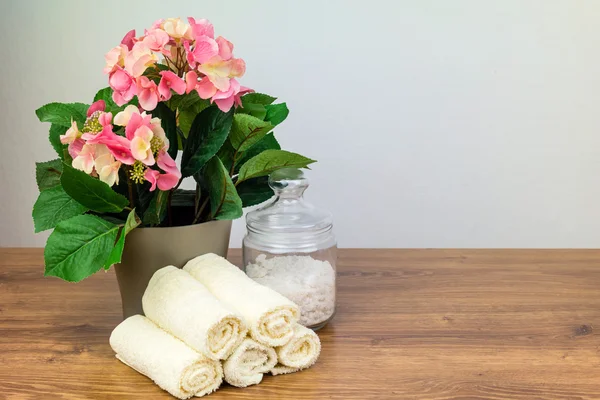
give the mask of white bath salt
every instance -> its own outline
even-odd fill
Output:
[[[261,254],[256,259],[254,264],[247,264],[246,269],[247,275],[255,281],[280,293],[298,305],[301,311],[300,324],[310,327],[325,321],[333,315],[335,307],[335,272],[329,262],[317,260],[309,256],[277,256],[267,259],[266,255]]]

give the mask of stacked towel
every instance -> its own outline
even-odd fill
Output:
[[[227,360],[223,364],[225,381],[234,386],[239,387],[245,387],[260,383],[264,374],[274,368],[277,363],[277,355],[273,348],[263,345],[247,337]]]
[[[184,342],[195,350],[212,359],[218,360],[227,358],[245,337],[247,330],[240,317],[233,311],[224,305],[201,284],[186,272],[173,266],[168,266],[159,270],[153,275],[143,296],[142,303],[145,315],[163,329]]]
[[[216,297],[228,306],[240,313],[244,319],[252,337],[259,342],[268,346],[282,346],[290,341],[294,333],[293,325],[298,321],[299,315],[298,306],[280,294],[271,289],[257,283],[250,278],[242,271],[222,257],[209,253],[190,260],[183,268],[199,281]]]
[[[290,373],[298,371],[312,366],[316,361],[319,356],[321,348],[320,340],[317,334],[313,331],[297,323],[294,327],[294,334],[292,339],[286,344],[275,349],[278,357],[278,363],[275,367],[271,369],[271,374],[276,375]]]
[[[125,320],[114,329],[110,337],[110,345],[117,354],[118,359],[140,373],[149,377],[160,387],[179,399],[185,399],[195,396],[199,397],[211,393],[219,387],[223,378],[223,372],[220,362],[208,359],[158,327],[144,316],[136,315]]]

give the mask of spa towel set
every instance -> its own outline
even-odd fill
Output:
[[[110,344],[120,361],[152,379],[157,385],[177,398],[185,399],[195,396],[200,397],[217,390],[223,380],[234,386],[241,387],[258,384],[266,372],[275,375],[294,372],[307,368],[315,363],[320,353],[320,340],[313,331],[298,324],[299,310],[295,304],[280,294],[253,281],[245,273],[225,259],[214,254],[207,254],[189,261],[182,270],[169,265],[155,272],[141,300],[146,317],[137,314],[125,320],[115,328],[110,337]]]

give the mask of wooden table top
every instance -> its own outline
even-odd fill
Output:
[[[372,250],[341,249],[338,270],[338,310],[335,319],[318,333],[322,341],[322,354],[315,367],[299,373],[275,377],[266,376],[260,385],[239,389],[225,385],[208,399],[474,399],[600,399],[600,341],[594,330],[600,326],[600,251],[585,250]],[[147,379],[117,361],[108,343],[109,332],[121,321],[118,289],[114,272],[100,273],[76,285],[42,276],[42,251],[38,249],[0,249],[0,399],[145,399],[172,398]],[[234,250],[229,258],[239,263],[240,253]]]

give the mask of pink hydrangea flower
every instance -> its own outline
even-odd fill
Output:
[[[160,95],[161,100],[164,101],[168,100],[172,97],[171,89],[177,93],[181,94],[185,93],[186,89],[186,82],[179,77],[171,71],[160,71],[161,78],[160,82],[158,86],[158,91]]]
[[[87,174],[91,174],[94,168],[95,149],[95,145],[86,143],[78,153],[73,159],[72,164],[73,168],[84,171]]]
[[[111,74],[109,78],[109,85],[113,90],[112,98],[115,103],[120,106],[125,104],[131,100],[137,93],[137,86],[135,81],[125,70],[118,66],[116,68]]]
[[[131,116],[135,113],[140,114],[140,110],[134,105],[128,105],[124,110],[116,114],[115,118],[114,119],[114,124],[120,126],[126,126],[129,122],[131,118]]]
[[[240,84],[235,79],[231,79],[229,89],[226,91],[219,91],[214,95],[212,96],[212,100],[217,106],[221,111],[225,112],[229,111],[234,104],[235,100],[235,96],[239,93],[240,89]]]
[[[225,61],[218,56],[212,58],[208,61],[200,65],[198,65],[197,70],[208,78],[218,90],[223,91],[229,90],[230,78],[243,76],[245,72],[245,62],[241,59],[232,59]]]
[[[121,162],[116,160],[107,147],[102,144],[96,144],[94,166],[100,180],[112,187],[115,183],[118,184],[119,180],[118,172],[121,166]]]
[[[103,144],[115,158],[123,164],[132,165],[135,161],[130,149],[131,145],[129,140],[114,133],[111,125],[106,125],[100,133],[86,133],[82,135],[82,139],[84,139],[87,144]]]
[[[142,41],[147,47],[153,51],[157,51],[167,55],[171,55],[169,51],[164,48],[169,43],[170,39],[169,35],[163,30],[158,28],[156,28],[146,31],[145,35]]]
[[[184,22],[178,18],[170,18],[163,21],[160,27],[172,38],[176,40],[183,39],[192,39],[192,31],[189,25]]]
[[[105,58],[106,64],[103,72],[106,74],[109,74],[115,70],[117,66],[124,67],[124,59],[127,54],[128,50],[125,45],[122,44],[116,47],[115,47],[105,54]]]
[[[184,47],[186,51],[187,61],[193,69],[197,64],[201,64],[206,62],[215,56],[217,56],[219,52],[219,48],[217,42],[213,39],[206,36],[200,36],[196,38],[193,49],[192,50],[189,41],[184,42]]]
[[[79,130],[75,121],[71,120],[71,127],[66,131],[64,135],[60,135],[59,137],[62,144],[70,144],[72,143],[80,137],[81,137],[81,133]]]
[[[155,162],[151,147],[151,141],[154,135],[151,124],[151,116],[147,115],[142,115],[138,113],[132,113],[128,123],[125,129],[126,136],[131,142],[131,152],[134,158],[140,161],[146,165],[153,165]]]
[[[158,87],[157,87],[156,83],[150,80],[146,76],[142,76],[137,79],[138,91],[138,99],[141,107],[146,110],[150,111],[155,109],[158,103],[159,99]]]
[[[158,58],[148,46],[145,42],[137,42],[125,57],[124,62],[124,69],[134,78],[138,78],[144,73],[147,68],[157,62]]]
[[[250,90],[240,86],[235,79],[244,75],[246,67],[244,60],[233,57],[234,45],[222,36],[215,38],[213,25],[206,19],[197,20],[190,17],[187,24],[179,18],[172,18],[156,21],[151,28],[145,31],[144,36],[136,38],[133,29],[124,37],[120,45],[114,48],[106,54],[105,72],[109,74],[109,84],[113,91],[113,100],[119,105],[127,104],[137,94],[141,109],[150,111],[155,109],[159,101],[168,101],[172,96],[171,90],[178,94],[189,93],[196,90],[200,98],[212,100],[220,109],[224,110],[240,104],[240,95]],[[155,73],[159,70],[146,73],[147,68],[156,63],[161,52],[167,59],[166,64],[171,71],[160,71],[160,81],[156,81]],[[180,78],[181,72],[185,72],[185,79]]]
[[[151,183],[150,191],[154,191],[158,185],[159,189],[164,191],[169,190],[176,186],[179,180],[176,176],[169,174],[161,174],[159,171],[149,168],[144,172],[144,177],[147,181]]]
[[[212,24],[206,19],[201,19],[197,21],[192,17],[188,17],[188,21],[191,28],[193,37],[195,38],[201,36],[206,36],[210,38],[214,38],[214,28]]]

